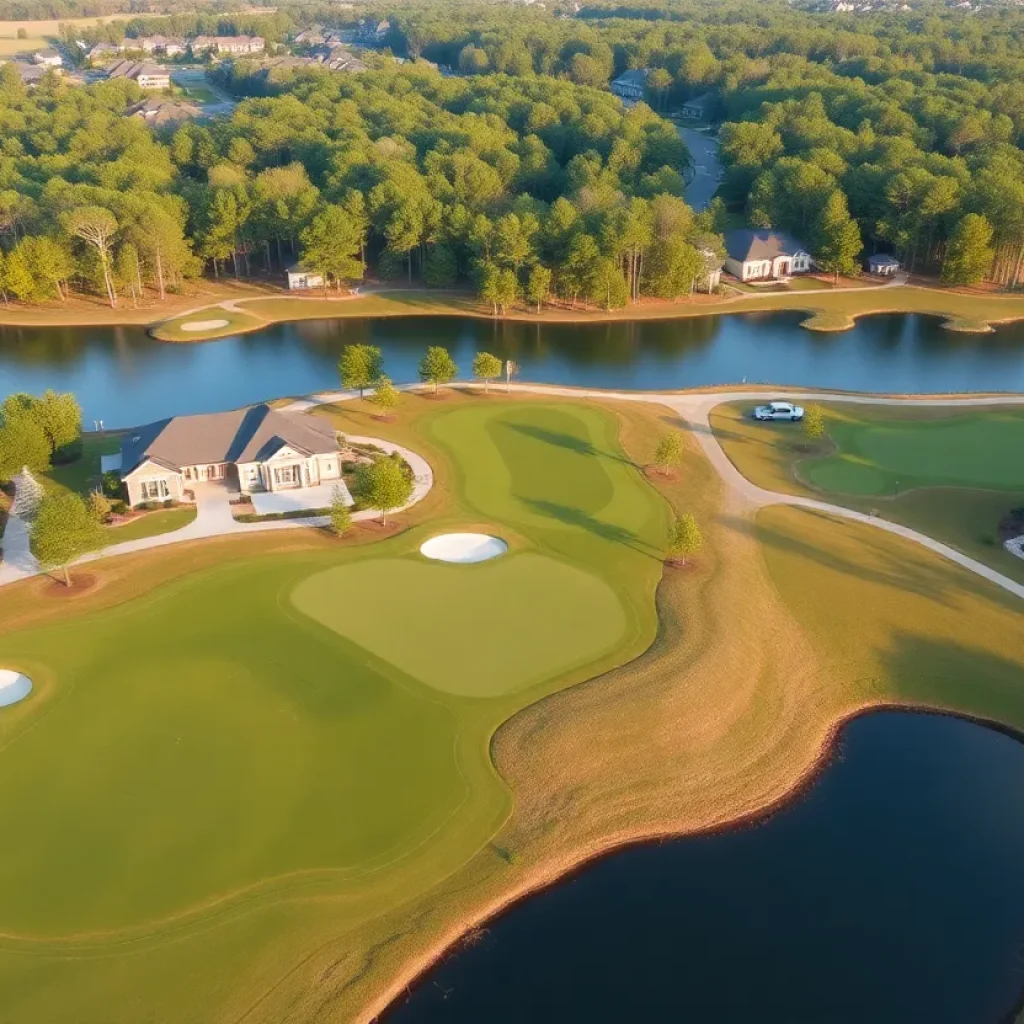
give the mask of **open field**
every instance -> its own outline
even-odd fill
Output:
[[[87,28],[98,24],[127,19],[136,16],[130,12],[99,17],[60,19],[56,20],[0,21],[0,57],[8,56],[25,51],[30,51],[50,45],[50,41],[57,38],[60,24]],[[25,29],[26,38],[18,39],[18,29]]]
[[[364,527],[340,544],[313,530],[199,543],[89,565],[96,586],[58,601],[41,578],[0,592],[0,662],[17,658],[37,677],[38,694],[0,721],[0,825],[26,840],[0,849],[0,982],[9,1016],[27,1024],[73,1017],[126,1023],[156,1013],[162,1021],[365,1021],[442,947],[507,900],[555,878],[580,860],[637,837],[722,826],[783,799],[814,768],[838,721],[872,703],[918,702],[1024,725],[1018,603],[989,584],[896,536],[798,509],[765,508],[754,517],[731,500],[689,434],[678,474],[643,479],[638,472],[675,416],[657,405],[455,394],[440,399],[407,395],[394,422],[380,422],[361,401],[316,410],[345,431],[383,435],[425,454],[436,470],[435,488],[389,535]],[[465,696],[438,685],[436,648],[452,641],[451,625],[431,611],[444,635],[403,665],[370,615],[349,627],[345,613],[364,601],[404,616],[392,569],[421,563],[414,552],[425,537],[457,527],[495,532],[511,543],[504,560],[438,571],[462,572],[474,592],[479,572],[527,560],[526,589],[550,586],[549,562],[588,574],[613,592],[628,626],[614,653],[523,691],[507,678],[498,696]],[[663,573],[658,557],[668,507],[655,491],[700,520],[708,544],[690,567]],[[506,636],[522,672],[554,671],[547,623]],[[488,658],[489,638],[456,638],[451,662]],[[62,900],[38,900],[52,880]],[[459,666],[463,688],[480,676]],[[656,635],[651,592],[658,578]]]
[[[811,447],[797,424],[756,422],[750,418],[750,403],[724,403],[711,412],[711,425],[734,465],[754,483],[771,490],[815,496],[862,511],[871,511],[937,538],[1019,580],[1024,580],[1024,564],[1001,548],[997,524],[1010,509],[1024,505],[1024,465],[1016,455],[1024,444],[1024,407],[984,411],[874,406],[831,403],[826,406],[828,439]]]

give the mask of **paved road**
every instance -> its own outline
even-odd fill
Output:
[[[718,141],[706,134],[683,126],[677,126],[677,130],[689,149],[694,162],[694,176],[684,190],[684,196],[688,205],[698,213],[707,207],[719,186],[718,176],[722,166],[718,157]]]
[[[871,525],[921,545],[1023,600],[1024,586],[984,564],[928,536],[882,518],[807,497],[766,490],[748,480],[733,465],[710,428],[709,412],[724,401],[761,402],[785,397],[784,390],[768,391],[685,393],[623,392],[577,389],[543,385],[515,384],[513,390],[574,397],[657,403],[673,410],[690,428],[733,499],[750,509],[779,504],[800,507]],[[226,491],[201,494],[197,518],[192,524],[172,533],[116,545],[81,560],[85,561],[208,537],[276,529],[326,525],[326,517],[242,525],[229,516]],[[920,399],[907,399],[827,393],[800,392],[800,401],[832,401],[868,405],[912,405],[944,408],[1021,405],[1024,398],[1014,396]],[[39,569],[26,550],[24,525],[12,515],[6,529],[13,558],[0,563],[0,587],[39,573]],[[412,467],[417,482],[408,507],[421,499],[432,488],[432,469],[422,457],[399,446],[370,438],[348,437],[358,443],[372,441],[388,451],[398,450]],[[358,398],[358,391],[338,391],[315,394],[289,404],[282,411],[305,412],[320,405]],[[373,512],[355,513],[354,519],[373,517]]]

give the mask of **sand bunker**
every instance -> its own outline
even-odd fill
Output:
[[[29,694],[32,688],[32,683],[28,677],[15,671],[0,669],[0,707],[7,706],[19,702]]]
[[[196,332],[217,329],[228,326],[229,321],[225,319],[210,319],[212,320],[193,321],[180,325],[181,330],[187,332]]]
[[[454,563],[466,564],[480,562],[491,559],[503,554],[507,551],[507,544],[499,538],[479,533],[452,533],[432,537],[421,545],[420,551],[426,558]]]

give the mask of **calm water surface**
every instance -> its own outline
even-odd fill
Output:
[[[428,344],[449,346],[464,377],[469,375],[473,353],[482,348],[521,363],[520,379],[597,387],[641,389],[676,388],[747,381],[875,391],[928,392],[975,390],[1024,391],[1024,324],[1006,325],[990,335],[963,335],[941,330],[938,319],[914,315],[882,315],[862,319],[853,330],[837,334],[814,333],[798,327],[805,314],[787,312],[609,324],[541,325],[430,317],[365,320],[325,320],[276,325],[260,332],[207,343],[169,344],[154,341],[140,328],[0,328],[0,396],[16,389],[37,392],[49,387],[76,392],[88,421],[102,418],[108,427],[133,425],[166,415],[225,409],[283,395],[302,394],[337,386],[337,358],[345,343],[370,342],[384,349],[387,372],[398,382],[414,381],[418,360]]]
[[[415,986],[410,997],[384,1015],[385,1024],[424,1024],[436,1022],[673,1021],[701,1024],[993,1024],[1005,1020],[1024,986],[1024,744],[966,720],[922,714],[883,711],[853,721],[843,732],[840,754],[806,796],[767,821],[744,831],[629,848],[596,863],[561,885],[525,900],[488,925],[483,942],[446,959]]]

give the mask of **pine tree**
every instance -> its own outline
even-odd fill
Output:
[[[815,230],[816,244],[816,262],[822,269],[838,278],[839,274],[852,275],[858,270],[857,258],[863,247],[858,226],[849,213],[845,196],[839,189],[833,191],[825,203],[818,218]]]
[[[994,259],[994,252],[992,246],[993,228],[986,218],[978,214],[966,214],[957,224],[947,246],[941,274],[943,283],[954,285],[969,285],[978,283],[989,273]]]

